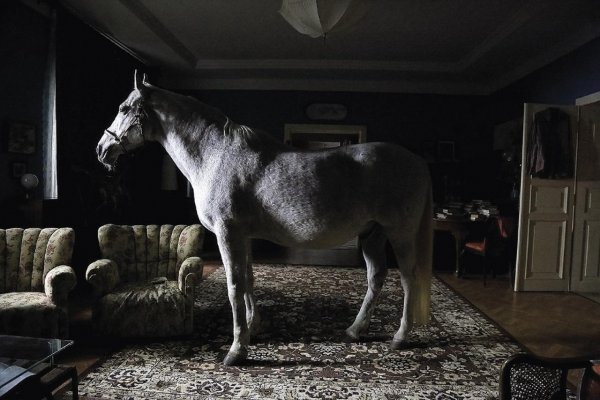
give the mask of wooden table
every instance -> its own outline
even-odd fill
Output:
[[[455,244],[455,274],[461,277],[462,273],[459,261],[460,254],[469,230],[470,220],[465,218],[457,219],[439,219],[433,218],[434,226],[434,231],[443,231],[448,232],[453,236]]]

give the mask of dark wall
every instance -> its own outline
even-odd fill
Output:
[[[600,38],[597,38],[546,66],[493,94],[486,99],[484,111],[492,125],[523,116],[523,103],[563,104],[561,105],[575,104],[575,99],[600,91]]]
[[[26,171],[42,177],[42,126],[43,96],[48,50],[50,29],[51,25],[49,19],[24,5],[19,1],[5,1],[0,3],[0,87],[0,127],[1,131],[0,152],[0,227],[18,223],[23,216],[18,204],[23,200],[24,194],[17,177],[13,177],[13,163],[26,163]],[[36,130],[36,148],[34,154],[20,154],[7,152],[7,131],[10,122],[19,122],[33,125]],[[40,184],[33,197],[39,198],[42,192]]]
[[[490,180],[481,174],[481,169],[474,166],[488,163],[489,158],[486,154],[492,148],[485,130],[486,122],[478,112],[482,99],[477,96],[464,96],[342,92],[338,93],[282,91],[194,91],[190,93],[202,101],[219,108],[236,122],[265,130],[283,142],[284,128],[285,123],[329,123],[325,121],[312,121],[307,118],[305,112],[307,106],[313,103],[340,103],[347,107],[348,113],[347,118],[334,124],[354,124],[367,126],[367,140],[389,142],[399,144],[419,154],[429,151],[435,152],[438,141],[455,141],[455,157],[459,162],[430,164],[434,175],[437,197],[441,200],[447,192],[460,197],[486,197],[490,192]]]

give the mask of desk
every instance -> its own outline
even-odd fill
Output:
[[[73,397],[77,400],[77,374],[75,368],[56,365],[54,361],[54,356],[73,345],[73,341],[69,340],[38,338],[4,335],[0,335],[0,399],[10,399],[18,397],[35,398],[49,397],[50,392],[71,378],[73,386]]]
[[[469,225],[472,222],[466,218],[462,219],[439,219],[433,218],[434,226],[434,230],[439,231],[444,231],[448,232],[453,236],[455,243],[455,273],[458,277],[462,274],[459,263],[459,258],[462,247],[469,231]]]

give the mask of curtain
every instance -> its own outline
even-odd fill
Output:
[[[44,93],[43,128],[43,193],[44,199],[58,199],[57,166],[57,143],[56,120],[56,12],[54,9],[52,13],[49,42]]]

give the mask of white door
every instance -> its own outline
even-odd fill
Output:
[[[571,281],[571,290],[581,292],[591,292],[600,293],[600,103],[594,103],[580,107],[579,130],[577,152],[576,181],[576,194],[574,224],[573,253]]]
[[[532,291],[568,291],[569,287],[572,243],[574,179],[546,179],[532,178],[527,171],[527,159],[530,143],[530,138],[534,115],[550,107],[558,108],[569,115],[573,149],[577,131],[577,108],[573,106],[560,106],[537,104],[525,104],[523,130],[523,140],[520,209],[517,258],[515,280],[515,290]]]

